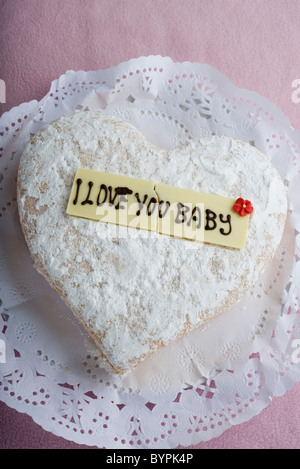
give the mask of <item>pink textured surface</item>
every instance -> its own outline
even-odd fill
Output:
[[[70,69],[96,70],[110,67],[128,59],[145,55],[156,55],[169,56],[176,61],[193,61],[210,64],[226,74],[237,86],[256,91],[277,105],[289,118],[293,127],[300,128],[300,105],[292,102],[292,80],[299,78],[300,0],[294,0],[160,0],[13,0],[0,0],[0,16],[1,20],[0,37],[0,78],[6,82],[6,104],[0,104],[0,114],[25,101],[42,98],[49,88],[51,81]],[[276,398],[261,414],[250,421],[228,430],[221,436],[207,443],[200,443],[196,448],[300,448],[300,383],[280,398]],[[0,448],[80,448],[80,446],[44,431],[26,415],[20,414],[0,402]]]

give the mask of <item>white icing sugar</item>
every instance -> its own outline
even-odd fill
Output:
[[[60,293],[81,322],[101,340],[101,349],[115,370],[126,372],[148,354],[173,341],[179,335],[221,312],[239,299],[249,287],[253,285],[274,254],[282,236],[286,213],[286,199],[283,183],[274,167],[257,149],[244,142],[216,136],[201,138],[169,151],[152,146],[131,125],[101,113],[79,112],[53,122],[36,135],[28,145],[21,159],[18,178],[18,199],[20,218],[28,245],[38,268]],[[241,251],[207,244],[203,245],[154,233],[68,216],[66,208],[75,172],[80,167],[119,174],[228,197],[250,199],[254,208],[249,224],[247,244]]]

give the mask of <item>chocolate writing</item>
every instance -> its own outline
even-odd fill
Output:
[[[159,218],[164,218],[162,217],[166,216],[166,215],[170,208],[170,204],[171,205],[169,201],[160,201],[158,207],[158,214]],[[163,208],[165,204],[165,208],[163,210]]]
[[[213,211],[209,209],[205,210],[206,215],[206,219],[205,230],[215,230],[217,227],[217,214]],[[228,224],[228,230],[229,231],[225,232],[224,228],[220,228],[220,233],[225,236],[227,236],[231,233],[232,229],[231,222],[231,215],[229,214],[228,213],[226,219],[224,219],[224,215],[220,213],[219,215],[219,219],[221,223]]]
[[[232,232],[231,215],[218,214],[212,210],[206,208],[204,218],[199,205],[193,206],[189,204],[178,202],[175,209],[174,224],[186,224],[190,227],[193,221],[195,224],[195,229],[201,229],[203,217],[205,221],[204,230],[209,231],[218,229],[223,236],[227,236]],[[107,203],[111,206],[114,206],[115,210],[124,210],[128,201],[126,196],[134,193],[130,188],[121,186],[114,188],[105,184],[101,184],[98,191],[95,201],[91,197],[91,192],[94,185],[93,181],[88,181],[88,190],[85,198],[81,203],[83,206],[87,204],[91,205],[95,204],[98,208]],[[139,217],[144,209],[149,217],[153,215],[157,209],[159,219],[165,218],[169,211],[172,204],[168,201],[159,200],[159,196],[156,198],[152,197],[149,199],[147,194],[141,195],[137,192],[134,194],[137,204],[136,216]],[[83,182],[81,178],[77,178],[76,183],[76,194],[72,205],[77,205]],[[219,226],[219,222],[223,225],[227,225],[227,230]]]
[[[122,204],[127,202],[126,195],[130,195],[133,191],[126,187],[117,187],[113,190],[112,186],[107,186],[101,183],[99,192],[97,198],[97,206],[99,207],[107,203],[114,206],[116,210],[123,209],[127,207]],[[116,200],[119,202],[115,205]],[[114,190],[114,196],[112,195]],[[101,198],[101,193],[102,195],[102,201]]]
[[[76,183],[76,195],[73,201],[73,205],[76,205],[77,204],[79,192],[80,186],[82,184],[82,180],[81,178],[77,178]]]
[[[80,168],[76,171],[67,207],[67,214],[73,216],[139,229],[188,240],[216,244],[226,247],[243,248],[246,242],[248,222],[249,217],[242,216],[234,209],[237,199],[185,189],[126,176]],[[127,230],[117,229],[123,235]]]
[[[93,205],[93,201],[89,199],[92,187],[93,187],[93,182],[91,181],[89,181],[88,186],[89,187],[88,192],[86,199],[82,202],[81,201],[81,205],[90,204],[88,205]]]

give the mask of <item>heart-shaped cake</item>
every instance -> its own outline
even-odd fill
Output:
[[[146,141],[143,135],[128,123],[102,113],[86,111],[75,113],[52,122],[32,137],[21,158],[18,175],[18,203],[21,225],[35,265],[70,308],[92,337],[104,356],[110,370],[114,373],[125,374],[148,356],[236,303],[255,282],[271,260],[281,239],[286,219],[287,205],[284,185],[277,171],[266,157],[252,145],[223,136],[214,136],[196,139],[171,150],[158,148]],[[167,235],[70,215],[67,208],[76,171],[80,168],[114,174],[238,200],[237,210],[249,220],[245,246],[240,249]],[[247,211],[249,200],[254,212]]]

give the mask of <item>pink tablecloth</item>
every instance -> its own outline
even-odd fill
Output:
[[[300,128],[300,105],[292,100],[292,82],[300,76],[299,50],[300,28],[300,0],[185,0],[56,0],[0,0],[0,78],[6,83],[6,104],[0,104],[0,114],[25,101],[42,98],[49,88],[51,81],[70,69],[87,70],[107,68],[134,57],[157,54],[170,57],[176,61],[193,61],[207,63],[221,70],[240,87],[254,90],[276,104],[289,118],[293,127]],[[300,448],[300,383],[280,398],[275,398],[269,407],[251,421],[228,430],[218,438],[207,443],[198,444],[197,448]],[[30,417],[20,414],[0,402],[0,448],[76,448],[81,447],[46,432],[34,423]]]

